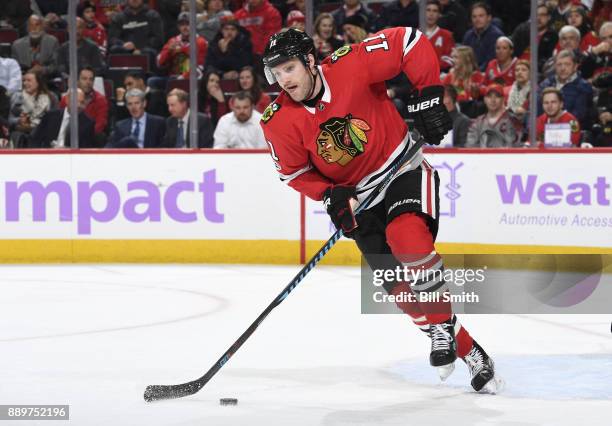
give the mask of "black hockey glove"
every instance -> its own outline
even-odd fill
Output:
[[[421,134],[427,143],[433,145],[439,145],[443,138],[452,128],[452,120],[443,103],[444,89],[442,86],[429,86],[422,89],[419,95],[414,96],[409,99],[407,108],[409,117],[414,120],[414,125]]]
[[[355,187],[338,185],[327,188],[323,195],[324,205],[330,218],[337,229],[341,229],[347,234],[354,230],[357,226],[357,222],[350,201],[353,199],[357,199]]]

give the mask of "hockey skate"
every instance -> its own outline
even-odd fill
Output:
[[[473,341],[473,346],[469,353],[464,357],[462,358],[468,367],[471,378],[471,385],[476,392],[495,394],[501,391],[504,384],[502,379],[495,375],[494,365],[493,361],[476,341]]]
[[[455,367],[454,362],[457,358],[456,351],[456,343],[453,325],[450,320],[446,322],[438,324],[430,324],[429,333],[432,343],[430,358],[430,364],[437,368],[439,376],[442,381],[446,380],[452,373]]]

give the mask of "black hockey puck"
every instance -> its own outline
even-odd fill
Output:
[[[236,398],[221,398],[220,401],[220,405],[237,405],[238,401],[238,399]]]

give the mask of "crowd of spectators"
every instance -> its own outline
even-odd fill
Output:
[[[77,71],[70,68],[67,22],[68,0],[5,0],[0,11],[0,148],[48,148],[69,146],[68,75],[77,72],[80,146],[94,148],[179,148],[189,146],[190,107],[189,92],[190,58],[190,15],[189,0],[85,0],[78,3],[76,31]],[[530,64],[529,1],[420,0],[425,3],[424,31],[438,55],[445,94],[444,102],[455,123],[449,143],[457,147],[510,147],[548,145],[547,128],[555,126],[555,143],[559,143],[559,129],[564,130],[574,146],[612,146],[610,101],[612,40],[612,0],[544,0],[537,7],[538,64]],[[266,148],[257,120],[278,93],[278,87],[266,85],[260,60],[269,36],[286,27],[305,29],[305,0],[196,0],[196,39],[198,90],[196,121],[198,125],[198,148]],[[393,26],[419,26],[419,5],[416,0],[394,0],[381,2],[346,0],[336,3],[315,2],[314,39],[317,59],[323,60],[345,44],[360,42],[376,31]],[[413,89],[403,75],[387,82],[387,92],[400,112],[407,120],[405,104]],[[537,141],[528,141],[530,96],[537,97]],[[531,93],[530,68],[538,68],[537,93]]]

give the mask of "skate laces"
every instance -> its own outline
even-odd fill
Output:
[[[442,323],[444,324],[431,324],[431,328],[430,332],[432,341],[432,351],[443,350],[450,350],[450,347],[453,340],[447,328],[450,325]]]
[[[465,358],[468,365],[472,371],[472,377],[479,372],[484,368],[484,357],[481,351],[480,352],[476,346],[474,346]]]

